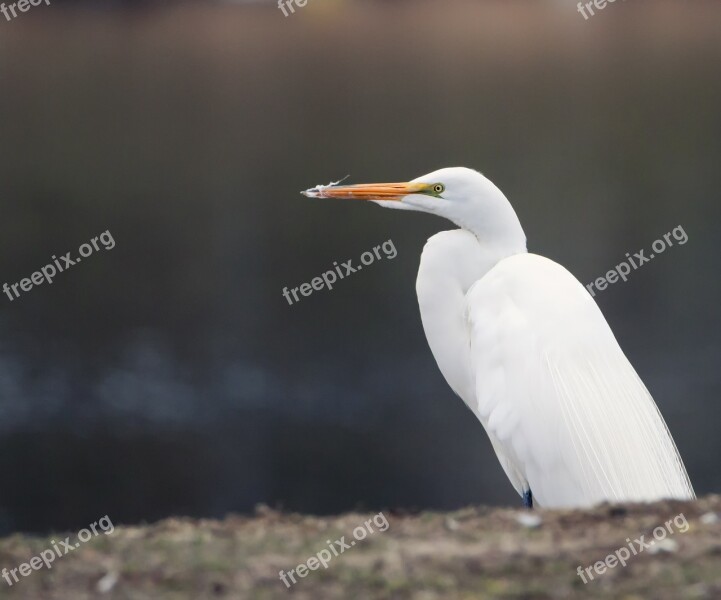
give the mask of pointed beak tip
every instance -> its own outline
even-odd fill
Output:
[[[393,201],[401,201],[406,195],[425,192],[428,184],[420,184],[411,182],[399,183],[339,185],[337,181],[325,186],[317,186],[301,192],[303,196],[314,198],[325,198],[348,199],[378,201],[386,200]]]

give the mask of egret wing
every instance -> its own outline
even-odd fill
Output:
[[[465,299],[478,414],[502,459],[525,477],[538,503],[544,506],[590,505],[602,501],[648,501],[660,498],[693,498],[693,490],[676,447],[653,399],[620,348],[602,313],[585,289],[567,270],[550,260],[531,254],[520,254],[502,260],[472,286]]]

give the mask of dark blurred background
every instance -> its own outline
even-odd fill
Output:
[[[0,532],[76,529],[108,513],[116,524],[150,521],[170,515],[212,516],[251,511],[257,503],[319,514],[355,509],[451,509],[472,503],[519,504],[481,428],[440,376],[422,331],[414,289],[419,254],[429,235],[454,226],[431,216],[300,197],[299,190],[350,174],[351,181],[406,180],[447,165],[479,168],[506,192],[526,229],[530,250],[561,262],[585,284],[680,224],[690,237],[596,297],[621,344],[665,415],[699,495],[721,489],[719,275],[721,175],[721,5],[717,2],[617,2],[585,21],[572,1],[356,2],[313,0],[286,18],[274,3],[55,2],[0,23],[0,284],[17,282],[108,229],[117,243],[13,301],[0,294]],[[290,307],[280,293],[391,238],[399,253]]]

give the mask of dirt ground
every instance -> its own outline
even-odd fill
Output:
[[[349,514],[326,518],[281,513],[260,506],[255,517],[229,517],[222,521],[170,519],[148,526],[117,526],[108,536],[102,533],[55,559],[50,570],[43,565],[24,576],[16,571],[19,581],[10,586],[0,578],[0,598],[83,600],[88,598],[173,600],[182,598],[255,599],[295,598],[300,599],[463,599],[480,598],[537,599],[593,598],[674,600],[700,598],[721,598],[721,496],[710,496],[694,502],[663,502],[652,505],[603,506],[587,511],[532,511],[474,507],[446,514]],[[0,565],[10,571],[55,545],[69,534],[58,534],[44,539],[16,535],[0,540]],[[623,558],[630,553],[625,565],[599,566],[600,575],[592,567],[610,555]],[[576,572],[580,565],[584,570],[585,584]],[[637,554],[620,550],[631,545]],[[292,568],[295,585],[287,574]],[[279,577],[282,569],[288,585]]]

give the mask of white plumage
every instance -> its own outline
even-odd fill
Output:
[[[588,292],[566,269],[548,259],[527,252],[525,236],[513,208],[500,190],[481,174],[468,169],[456,168],[439,170],[405,184],[379,184],[340,186],[307,195],[372,200],[386,207],[430,212],[454,221],[461,229],[439,233],[428,240],[422,255],[416,286],[424,330],[436,361],[448,384],[463,400],[485,428],[503,468],[517,492],[525,496],[530,491],[538,505],[550,507],[587,506],[602,501],[650,501],[662,498],[693,499],[694,493],[678,451],[654,401],[619,346],[607,322]]]

